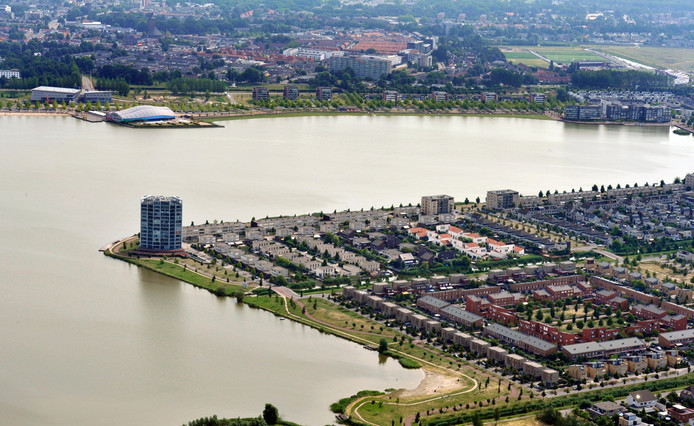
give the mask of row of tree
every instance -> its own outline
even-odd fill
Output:
[[[167,89],[171,91],[174,95],[183,94],[183,95],[198,92],[225,92],[227,85],[223,81],[201,78],[186,78],[183,77],[174,79],[167,82]]]
[[[130,91],[130,86],[124,78],[121,77],[117,78],[97,78],[95,86],[98,90],[108,90],[116,92],[122,96],[127,96]]]
[[[631,90],[654,90],[667,88],[671,79],[667,75],[650,73],[645,71],[627,70],[603,70],[595,71],[577,70],[571,74],[571,82],[573,86],[579,89],[608,89]]]

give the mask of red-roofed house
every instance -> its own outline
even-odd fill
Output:
[[[485,244],[487,240],[487,237],[481,236],[479,234],[475,233],[463,233],[461,237],[469,239],[474,243],[479,244]]]

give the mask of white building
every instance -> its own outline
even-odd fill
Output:
[[[81,91],[78,89],[64,88],[58,87],[40,86],[32,89],[31,102],[38,101],[42,102],[47,101],[64,101],[68,103],[75,102]]]
[[[331,51],[300,47],[296,48],[292,48],[283,50],[283,55],[288,56],[292,56],[301,57],[309,59],[313,59],[315,61],[320,61],[328,59],[334,56],[343,56],[345,52],[339,51]]]
[[[641,390],[639,391],[631,392],[627,398],[626,402],[628,406],[639,409],[644,408],[649,408],[654,407],[657,401],[655,395],[649,390]]]
[[[21,79],[21,73],[17,70],[0,70],[0,78],[4,77],[8,79],[14,78]]]

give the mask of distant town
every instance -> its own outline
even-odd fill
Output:
[[[109,4],[96,1],[77,5],[16,1],[0,6],[0,113],[73,113],[83,118],[140,105],[161,106],[191,118],[307,112],[456,113],[548,116],[575,122],[677,124],[684,135],[692,131],[694,102],[691,80],[694,64],[672,58],[690,57],[692,12],[675,2],[657,11],[619,0],[615,10],[596,10],[580,1],[574,8],[562,2],[524,8],[497,1],[462,12],[441,0],[425,11],[414,2],[404,2],[397,14],[382,2],[340,2],[326,7],[308,4],[292,9],[279,4],[232,6],[223,2],[203,4],[149,1]]]

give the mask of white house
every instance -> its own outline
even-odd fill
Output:
[[[645,408],[651,408],[656,405],[657,400],[654,394],[649,390],[641,390],[639,391],[631,392],[627,398],[626,402],[628,406],[638,409]]]

